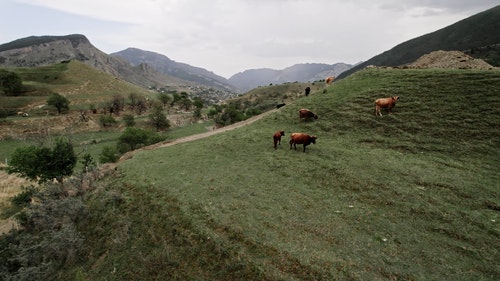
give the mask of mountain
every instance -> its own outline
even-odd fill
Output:
[[[467,18],[449,26],[428,34],[413,39],[400,44],[390,50],[376,56],[342,73],[338,78],[343,78],[353,73],[370,65],[383,66],[398,66],[410,63],[414,61],[423,55],[437,50],[450,51],[455,50],[464,52],[473,56],[477,53],[477,58],[481,58],[496,67],[500,61],[500,5]]]
[[[188,82],[174,77],[169,77],[163,74],[157,72],[152,68],[146,65],[140,65],[133,67],[125,60],[109,56],[92,45],[84,35],[76,34],[64,36],[31,36],[0,45],[0,66],[7,67],[33,67],[53,64],[65,61],[78,60],[99,70],[135,84],[145,87],[152,86],[163,86],[167,84],[178,86],[188,84]]]
[[[194,82],[219,89],[234,92],[238,92],[237,88],[229,84],[227,79],[205,69],[193,66],[183,63],[176,62],[168,58],[167,56],[160,54],[135,48],[129,48],[109,55],[121,58],[127,61],[131,64],[135,66],[142,64],[145,64],[149,65],[159,72],[185,80]]]
[[[247,70],[236,74],[229,78],[229,82],[233,85],[244,91],[247,91],[257,87],[272,84],[280,84],[288,82],[304,82],[320,80],[324,79],[329,76],[336,76],[352,67],[352,65],[341,63],[337,63],[332,65],[317,63],[306,63],[304,64],[296,64],[282,70],[276,70],[267,68]]]

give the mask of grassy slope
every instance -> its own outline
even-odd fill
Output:
[[[145,89],[127,82],[118,79],[110,75],[94,69],[78,61],[72,61],[68,63],[62,63],[46,66],[31,68],[9,68],[8,71],[13,71],[19,74],[23,80],[23,84],[33,90],[24,96],[14,97],[8,97],[0,96],[0,101],[5,107],[12,108],[24,108],[34,104],[36,105],[45,104],[49,94],[54,93],[62,94],[70,100],[70,109],[89,109],[90,104],[98,106],[103,102],[111,100],[114,95],[119,94],[126,98],[132,93],[149,96],[153,94]]]
[[[205,139],[161,149],[141,152],[117,167],[123,176],[89,196],[93,221],[82,228],[90,248],[88,263],[76,271],[77,276],[90,280],[252,280],[385,280],[389,279],[424,280],[498,280],[499,205],[500,73],[468,70],[391,70],[374,69],[362,71],[329,87],[327,93],[318,93],[290,104],[268,117],[249,126]],[[307,152],[289,151],[287,144],[289,133],[299,131],[318,135],[317,143],[308,147]],[[392,115],[374,116],[374,98],[399,94],[401,98]],[[308,107],[319,115],[317,122],[299,123],[297,109]],[[272,134],[278,129],[287,131],[285,139],[276,152],[272,147]]]

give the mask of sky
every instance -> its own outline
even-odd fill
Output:
[[[403,42],[440,29],[500,4],[498,0],[300,0],[1,0],[0,5],[0,44],[30,36],[84,34],[95,47],[108,54],[132,47],[161,54],[175,61],[206,69],[226,78],[244,70],[261,68],[282,69],[300,63],[320,63],[333,64],[342,62],[352,64],[367,60]]]

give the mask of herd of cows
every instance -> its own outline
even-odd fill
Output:
[[[315,144],[318,137],[302,133],[292,133],[290,136],[290,142],[289,140],[290,149],[294,148],[296,151],[296,144],[303,144],[303,152],[305,152],[307,146],[311,144],[311,143]],[[392,96],[394,97],[382,98],[375,100],[375,115],[382,116],[381,109],[385,107],[390,114],[396,103],[399,99],[399,96]],[[318,119],[318,115],[307,109],[299,109],[299,116],[300,120],[307,121],[311,119]],[[285,135],[285,131],[281,130],[276,132],[273,136],[273,142],[275,151],[278,144],[281,145],[281,137]],[[286,104],[280,104],[276,106],[278,109]],[[306,90],[306,95],[308,94]]]

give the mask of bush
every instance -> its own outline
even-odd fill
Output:
[[[137,128],[127,128],[124,132],[119,138],[119,140],[117,144],[117,148],[120,153],[124,153],[128,151],[134,150],[138,148],[152,144],[164,140],[165,138],[159,135],[152,131],[145,130]]]
[[[102,127],[109,127],[114,126],[117,122],[113,116],[107,115],[101,115],[99,119],[99,122]]]
[[[127,114],[123,116],[123,120],[125,124],[127,127],[131,127],[135,126],[135,123],[134,116],[129,114]]]
[[[11,202],[15,205],[19,207],[23,207],[30,203],[33,196],[37,191],[37,190],[34,186],[31,186],[27,187],[23,187],[23,190],[18,194],[11,199]]]
[[[99,157],[100,164],[101,163],[113,163],[117,161],[119,159],[120,155],[117,149],[118,148],[107,146],[105,147],[104,147]]]

